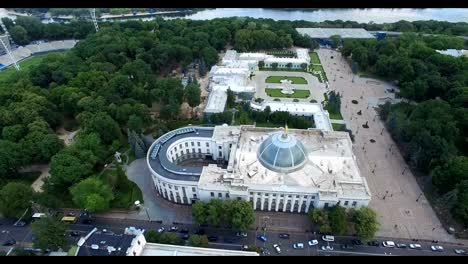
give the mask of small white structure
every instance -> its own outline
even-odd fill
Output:
[[[281,84],[282,84],[281,93],[286,94],[293,94],[294,92],[294,91],[291,87],[292,81],[287,79],[283,79],[285,80],[280,80]]]
[[[116,152],[114,156],[118,163],[121,163],[122,162],[121,157],[121,153],[120,152]]]
[[[435,50],[439,53],[444,55],[448,55],[454,57],[468,56],[468,50],[447,49],[448,50]]]

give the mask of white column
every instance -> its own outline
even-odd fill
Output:
[[[309,211],[310,203],[312,199],[310,198],[313,196],[309,195],[308,196],[306,204],[306,213]]]
[[[272,195],[270,192],[268,202],[268,211],[271,211],[272,199]]]
[[[275,207],[275,208],[276,213],[279,209],[280,199],[281,199],[279,195],[278,194],[277,201]]]
[[[257,210],[257,194],[258,193],[254,192],[253,197],[253,209],[256,210]]]
[[[288,198],[286,194],[284,195],[283,206],[283,212],[286,212],[287,201],[289,200],[287,200]]]
[[[302,207],[302,206],[304,199],[304,195],[301,195],[300,197],[298,211],[300,214]]]
[[[294,207],[296,199],[296,197],[295,199],[296,195],[292,195],[291,204],[290,212],[293,212],[294,211]]]
[[[260,210],[262,210],[263,212],[264,208],[264,204],[265,200],[264,193],[262,193],[261,198],[261,206]]]
[[[181,186],[177,187],[179,188],[178,192],[181,200],[181,203],[184,204],[184,200],[183,197],[184,199],[183,191]],[[187,198],[188,200],[188,197]]]

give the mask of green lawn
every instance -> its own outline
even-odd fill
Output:
[[[346,125],[344,124],[340,124],[332,123],[333,130],[336,131],[345,131],[346,127]]]
[[[310,91],[308,90],[300,90],[294,89],[294,93],[292,94],[283,94],[280,89],[266,88],[265,91],[269,97],[277,97],[296,98],[306,98],[310,96]]]
[[[284,76],[270,76],[266,78],[265,82],[268,83],[280,83],[280,81],[285,79],[293,81],[292,82],[292,84],[308,84],[307,80],[306,80],[302,77]]]
[[[310,52],[309,54],[311,61],[311,63],[316,64],[321,64],[318,54],[315,52]]]
[[[312,66],[312,71],[321,71],[324,78],[324,81],[328,81],[326,74],[322,66],[323,65],[312,65],[311,68]]]
[[[329,112],[329,115],[330,119],[341,120],[343,120],[343,118],[340,112],[336,113],[330,110],[328,106],[328,105],[323,108]]]
[[[28,58],[24,60],[19,63],[20,67],[20,72],[24,73],[29,71],[30,68],[35,65],[39,64],[42,60],[47,54],[43,54],[41,55],[35,56]],[[0,72],[0,82],[5,81],[17,71],[13,66],[11,66],[1,71]]]
[[[77,249],[78,251],[78,246],[74,245],[75,246],[72,246],[68,252],[67,256],[75,256]]]
[[[126,176],[120,177],[117,174],[116,170],[112,170],[108,169],[101,175],[101,179],[113,187],[114,195],[115,199],[111,201],[110,207],[114,209],[130,209],[136,200],[138,200],[142,203],[144,203],[142,193],[138,186],[133,182],[129,180]]]

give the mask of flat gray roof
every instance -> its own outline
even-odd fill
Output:
[[[312,38],[317,38],[324,39],[329,38],[334,35],[339,35],[343,38],[365,39],[376,38],[363,28],[295,28],[299,33],[303,35],[307,35]]]
[[[164,143],[160,143],[160,148],[155,159],[151,158],[151,154],[154,148],[157,144],[153,143],[149,150],[150,155],[148,157],[149,163],[151,167],[155,172],[164,177],[175,180],[194,181],[198,181],[201,174],[203,168],[202,166],[198,167],[184,166],[177,165],[170,161],[168,159],[166,154],[169,146],[174,142],[180,139],[188,137],[201,137],[212,138],[213,134],[214,128],[208,128],[194,127],[195,131],[182,134],[176,134]],[[165,134],[158,139],[159,140],[163,138],[170,133],[175,132],[185,128],[181,128]]]

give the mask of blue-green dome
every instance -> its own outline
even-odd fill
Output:
[[[303,167],[307,161],[307,153],[302,143],[299,141],[292,135],[280,132],[269,136],[260,146],[257,153],[258,158],[261,164],[272,171],[286,173],[295,171]]]

